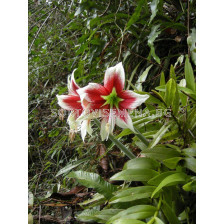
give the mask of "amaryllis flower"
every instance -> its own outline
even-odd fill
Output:
[[[125,80],[125,74],[124,69],[122,63],[120,63],[115,66],[108,68],[106,71],[104,79],[104,86],[94,83],[89,83],[86,87],[78,89],[77,92],[79,93],[84,111],[78,120],[92,119],[93,118],[102,117],[101,124],[101,134],[102,140],[108,139],[109,133],[112,133],[114,128],[115,124],[122,128],[128,128],[135,132],[133,126],[132,119],[128,113],[127,109],[134,109],[139,106],[148,99],[149,95],[141,95],[129,90],[124,90]]]
[[[78,121],[77,118],[82,114],[83,110],[83,108],[81,104],[81,100],[79,95],[77,91],[80,87],[77,85],[74,79],[74,75],[72,72],[72,75],[68,77],[68,95],[57,95],[58,103],[62,108],[68,111],[71,111],[68,117],[67,121],[70,127],[70,132],[73,133],[79,131],[81,128],[81,135],[83,140],[83,142],[86,135],[86,131],[87,132],[92,135],[92,128],[91,130],[90,120]]]

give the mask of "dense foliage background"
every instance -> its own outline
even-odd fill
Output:
[[[141,220],[146,222],[125,220],[125,223],[165,223],[195,223],[195,85],[193,73],[196,65],[195,52],[195,1],[179,0],[158,0],[120,1],[62,0],[60,1],[29,1],[29,156],[29,209],[34,219],[42,223],[81,223],[87,221],[92,221],[96,223],[104,223],[108,220],[114,223],[124,223],[118,219],[126,215],[128,219]],[[122,168],[128,159],[112,141],[101,142],[98,127],[94,126],[93,136],[88,136],[84,144],[79,134],[69,137],[68,127],[66,123],[67,113],[59,108],[57,104],[56,94],[67,94],[67,77],[75,69],[74,76],[79,86],[84,86],[90,82],[102,83],[105,69],[121,61],[124,65],[126,76],[126,88],[150,94],[150,98],[142,109],[148,109],[154,117],[133,119],[134,124],[149,141],[149,146],[145,146],[131,131],[117,128],[114,134],[118,139],[138,157],[145,156],[136,162],[131,160]],[[151,175],[146,177],[140,175],[144,169],[150,169]],[[170,116],[158,114],[158,109],[170,112]],[[122,169],[129,174],[118,177]],[[86,184],[79,180],[84,176],[88,180]],[[101,186],[93,186],[91,181],[99,182]],[[136,198],[125,198],[130,194],[135,194]],[[134,189],[122,193],[120,185],[125,190]],[[137,216],[143,212],[147,212],[146,216]],[[110,181],[113,185],[106,184],[105,180]],[[154,206],[130,208],[134,206]],[[84,189],[79,187],[81,185],[89,188]],[[132,172],[134,166],[136,178]],[[161,189],[154,192],[159,185]],[[93,197],[93,201],[85,201]],[[129,213],[137,215],[129,217]],[[160,185],[167,176],[164,184]],[[114,174],[118,175],[110,180]],[[144,188],[138,188],[147,186],[146,192]]]

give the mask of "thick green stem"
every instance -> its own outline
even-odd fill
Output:
[[[145,136],[141,134],[138,130],[139,129],[134,128],[135,132],[136,131],[135,135],[147,146],[149,145],[149,141],[144,137]]]
[[[128,149],[117,139],[116,138],[115,139],[113,135],[109,134],[109,138],[121,151],[125,153],[125,155],[129,157],[131,159],[133,159],[137,157]],[[94,119],[95,122],[100,129],[100,122],[96,119]]]

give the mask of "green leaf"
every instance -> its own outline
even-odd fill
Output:
[[[117,214],[123,210],[121,209],[105,209],[101,211],[94,216],[104,221],[107,221],[108,220],[113,216]]]
[[[162,181],[154,191],[152,195],[152,197],[159,191],[164,187],[166,186],[170,186],[175,185],[179,183],[185,182],[187,177],[188,176],[184,173],[176,173],[174,174],[170,174],[172,175],[168,176],[164,179]]]
[[[168,168],[172,169],[175,169],[179,161],[182,160],[182,157],[175,157],[171,158],[168,159],[164,160],[163,159],[164,166],[165,164]]]
[[[164,214],[168,220],[170,224],[180,224],[180,223],[176,215],[173,211],[171,207],[164,201],[162,201],[162,207],[161,207]]]
[[[182,150],[185,155],[190,156],[196,156],[196,149],[194,148],[186,148]]]
[[[173,65],[171,65],[170,68],[170,78],[174,79],[175,80],[176,80],[176,76],[175,71]]]
[[[154,215],[155,211],[156,211],[156,207],[149,205],[136,205],[138,206],[134,206],[127,209],[118,213],[118,214],[109,219],[107,223],[105,224],[109,224],[112,223],[116,220],[123,219],[145,219]]]
[[[123,168],[123,170],[132,169],[157,169],[160,165],[160,163],[155,160],[150,158],[140,157],[141,158],[137,158],[130,160],[126,163],[125,164]]]
[[[196,181],[194,180],[192,181],[191,181],[186,184],[182,187],[185,191],[191,191],[196,192]]]
[[[134,181],[147,181],[158,174],[157,172],[151,169],[127,169],[129,170],[124,170],[116,174],[109,179],[113,180],[117,180]]]
[[[127,202],[136,200],[140,199],[147,198],[151,197],[152,193],[155,189],[155,187],[153,186],[142,186],[138,187],[130,187],[127,189],[123,189],[119,191],[118,192],[115,196],[110,199],[110,204],[118,203],[119,202]]]
[[[172,77],[167,83],[166,86],[165,101],[168,107],[171,106],[173,111],[174,115],[176,115],[179,109],[179,94],[176,82]]]
[[[78,215],[77,218],[79,221],[86,222],[90,222],[97,221],[95,222],[99,221],[99,217],[98,219],[95,215],[99,214],[100,211],[96,209],[87,209],[85,210]]]
[[[185,161],[185,167],[186,167],[195,173],[196,173],[196,159],[193,157],[188,157],[184,159]]]
[[[189,59],[187,55],[186,54],[185,67],[185,71],[184,69],[186,82],[187,84],[187,88],[191,89],[195,94],[196,88],[196,87],[194,75],[192,67],[189,61]]]
[[[167,131],[170,127],[171,125],[172,124],[167,125],[164,124],[159,131],[155,134],[153,139],[150,143],[148,148],[150,149],[156,146],[159,142],[163,136]]]
[[[166,171],[168,172],[164,172],[150,179],[147,183],[150,185],[158,186],[162,181],[163,180],[168,176],[172,175],[173,174],[178,173],[175,171]]]
[[[153,224],[164,224],[164,222],[160,219],[157,217],[155,217],[155,220]]]
[[[164,86],[163,85],[165,86],[166,82],[165,81],[165,77],[164,72],[161,73],[160,82],[160,86]]]
[[[75,178],[80,184],[89,188],[93,188],[99,193],[103,195],[108,199],[109,199],[114,195],[112,194],[115,190],[116,192],[117,187],[107,182],[101,178],[98,174],[94,173],[87,172],[83,171],[72,171],[65,177],[71,178]]]
[[[89,158],[89,157],[76,161],[75,163],[70,164],[66,166],[60,170],[59,171],[56,175],[56,177],[62,174],[66,173],[74,168],[78,166],[84,162],[90,159]]]
[[[91,204],[91,207],[95,207],[93,206],[99,203],[100,204],[101,204],[105,202],[106,202],[106,198],[102,195],[98,193],[96,193],[92,198],[84,201],[80,203],[77,203],[81,206],[85,206]]]
[[[147,223],[134,219],[121,219],[114,221],[113,224],[145,224]]]
[[[144,150],[142,151],[143,155],[144,153],[147,157],[155,159],[162,161],[166,159],[172,158],[174,157],[178,157],[182,154],[181,153],[174,149],[169,147],[163,146],[159,146],[159,145],[155,147],[150,149]]]
[[[138,1],[138,4],[135,10],[135,11],[128,22],[126,26],[125,30],[128,30],[132,24],[133,24],[139,19],[141,12],[142,9],[145,2],[145,0],[142,0]]]
[[[152,13],[150,18],[150,22],[149,22],[150,24],[156,15],[158,10],[158,6],[160,2],[160,0],[153,0],[150,5],[151,11]]]
[[[165,101],[162,95],[154,90],[151,91],[155,94],[154,98],[158,99],[163,103],[165,102]],[[153,98],[151,97],[148,99],[152,100]],[[158,103],[159,105],[159,102]]]

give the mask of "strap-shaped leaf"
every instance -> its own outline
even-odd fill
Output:
[[[192,67],[189,61],[189,59],[187,55],[186,54],[185,67],[185,71],[184,69],[186,82],[187,84],[187,88],[191,89],[194,93],[196,91],[196,87],[195,80]]]
[[[139,187],[133,187],[126,189],[124,189],[118,192],[115,196],[110,199],[110,204],[112,204],[120,202],[127,202],[136,200],[144,198],[149,198],[152,194],[152,193],[155,189],[155,187],[153,186],[141,186]]]
[[[176,215],[170,207],[165,201],[162,201],[162,210],[164,214],[168,220],[170,224],[178,224],[180,223]]]
[[[158,186],[154,191],[152,195],[152,197],[159,191],[164,187],[166,186],[170,186],[175,185],[179,183],[184,182],[186,181],[187,175],[184,173],[177,173],[173,174],[169,176],[166,177]]]
[[[99,219],[104,221],[104,222],[108,220],[113,216],[117,214],[123,210],[121,209],[105,209],[101,211],[94,216],[98,218],[99,218]]]
[[[163,136],[169,128],[171,125],[172,124],[166,125],[164,124],[159,131],[155,134],[153,139],[150,143],[149,145],[149,149],[155,147],[159,142]]]
[[[134,181],[147,181],[158,174],[159,173],[151,169],[127,169],[129,170],[124,170],[116,174],[109,179],[113,180],[117,180]]]
[[[175,157],[179,157],[181,154],[180,152],[175,149],[168,147],[160,145],[159,145],[155,147],[150,149],[144,150],[143,149],[142,154],[146,155],[148,157],[162,161],[166,159],[167,159]]]
[[[139,157],[141,158],[137,158],[130,160],[124,165],[123,170],[132,169],[157,169],[160,165],[160,163],[153,159],[144,157]]]
[[[136,205],[138,206],[134,206],[127,209],[118,213],[118,214],[110,218],[106,224],[114,223],[114,221],[122,218],[123,219],[144,219],[150,217],[155,214],[156,208],[156,207],[149,205]]]
[[[117,188],[117,187],[107,182],[101,177],[97,174],[83,171],[72,171],[66,176],[70,178],[74,178],[82,185],[91,188],[93,188],[99,193],[103,195],[108,199],[109,199],[114,195],[112,194]]]

